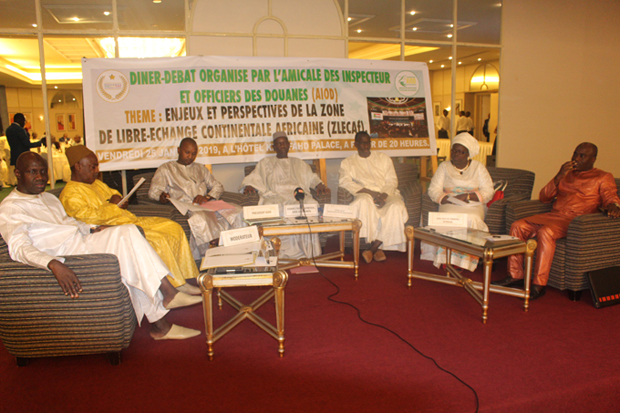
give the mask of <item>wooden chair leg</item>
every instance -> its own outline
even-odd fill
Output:
[[[119,351],[115,352],[110,352],[106,353],[106,357],[107,357],[109,363],[114,366],[117,366],[121,364],[121,353],[122,352]]]
[[[574,302],[580,301],[583,290],[577,291],[568,290],[568,295],[570,300]]]
[[[29,358],[17,357],[16,358],[16,363],[18,367],[25,367],[29,365],[30,359]]]

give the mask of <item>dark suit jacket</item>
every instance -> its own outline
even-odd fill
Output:
[[[20,154],[27,151],[31,148],[41,146],[41,141],[35,142],[31,142],[28,134],[25,129],[15,122],[6,129],[6,137],[11,150],[11,154],[10,165],[15,165],[16,161]]]

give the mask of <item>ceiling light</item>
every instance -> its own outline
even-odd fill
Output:
[[[32,28],[33,27],[35,28],[39,26],[35,23],[36,24],[32,24]]]
[[[410,14],[410,15],[414,15],[417,13],[415,11],[411,11]]]
[[[448,38],[452,38],[454,36],[452,34],[448,34],[447,36]]]
[[[80,18],[78,17],[73,17],[69,20],[71,20],[75,22],[79,22],[80,20]]]
[[[153,0],[153,3],[157,4],[161,3],[161,0]]]
[[[481,61],[481,58],[476,59],[479,61]]]
[[[444,68],[444,65],[442,63],[441,68]]]
[[[352,19],[352,17],[348,17],[347,20],[347,21],[351,21]]]
[[[455,26],[452,24],[451,24],[448,26],[452,28]]]
[[[181,38],[159,38],[137,37],[119,37],[118,41],[119,45],[119,57],[137,58],[154,57],[172,57],[184,55],[185,40]],[[110,37],[96,40],[102,48],[108,58],[115,58],[115,51],[114,38]]]
[[[452,60],[452,56],[449,56],[449,60]]]
[[[429,63],[433,63],[433,60],[429,60]]]
[[[463,63],[460,61],[457,63],[460,65]]]
[[[362,31],[363,30],[359,29],[358,28],[357,33],[361,33]]]
[[[412,29],[413,31],[417,31],[419,29],[417,27],[413,27]]]
[[[106,16],[109,16],[110,14],[110,12],[109,11],[105,11],[102,13]]]
[[[54,89],[58,89],[58,86],[54,86]]]

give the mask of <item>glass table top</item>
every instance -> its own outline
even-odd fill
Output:
[[[420,231],[432,234],[438,234],[446,237],[465,242],[472,245],[485,248],[496,247],[518,244],[524,242],[516,238],[506,235],[493,235],[487,232],[470,228],[440,227],[432,227],[429,226],[418,228],[414,231]]]

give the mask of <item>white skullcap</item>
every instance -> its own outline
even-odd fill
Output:
[[[452,140],[451,146],[452,148],[455,144],[459,144],[467,148],[469,153],[469,159],[473,158],[479,154],[480,150],[479,144],[477,139],[475,139],[470,133],[464,132],[455,136]]]

